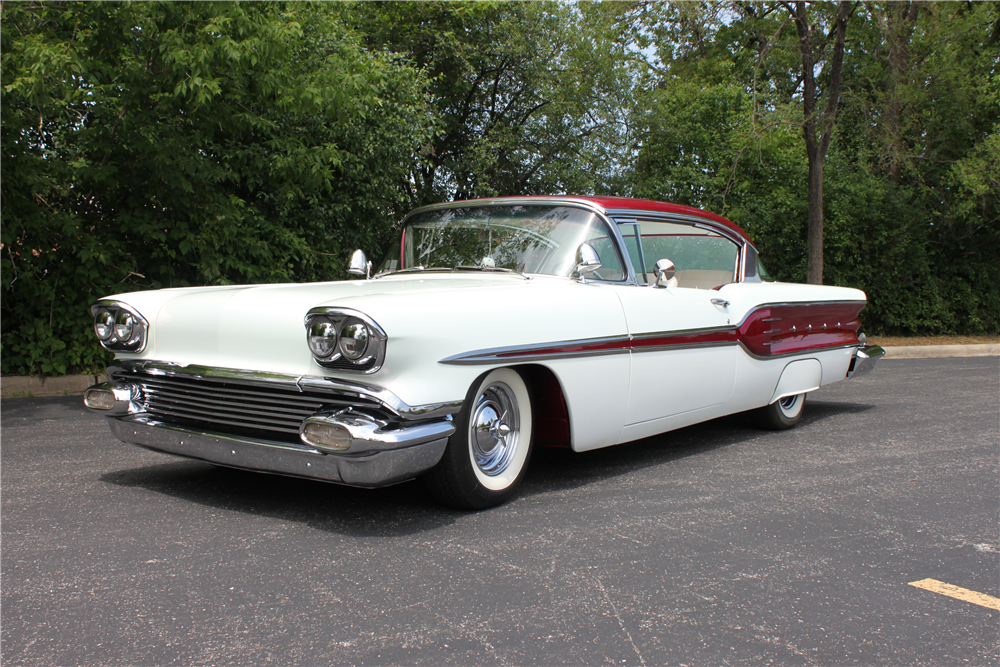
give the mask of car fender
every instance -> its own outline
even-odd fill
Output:
[[[768,403],[769,404],[786,397],[817,390],[822,385],[822,365],[819,360],[811,358],[793,361],[787,364],[782,372],[775,389]]]

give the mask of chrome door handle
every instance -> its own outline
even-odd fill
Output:
[[[726,308],[730,305],[730,302],[724,299],[718,298],[713,298],[709,300],[712,304]]]

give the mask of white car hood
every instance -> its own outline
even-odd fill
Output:
[[[420,357],[424,363],[437,361],[453,354],[484,348],[620,334],[626,330],[621,307],[613,292],[596,285],[583,286],[569,280],[539,277],[528,281],[523,276],[502,274],[404,274],[377,279],[305,284],[288,284],[172,289],[111,296],[136,308],[152,326],[146,349],[139,355],[118,354],[119,358],[139,358],[180,363],[304,375],[335,375],[367,382],[369,377],[387,381]],[[385,365],[375,376],[327,371],[314,364],[306,344],[304,316],[316,306],[347,307],[366,313],[386,331],[389,339]]]

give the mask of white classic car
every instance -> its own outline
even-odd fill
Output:
[[[764,428],[789,428],[801,419],[806,394],[824,385],[868,372],[884,352],[857,335],[867,296],[857,289],[775,282],[767,275],[747,234],[725,218],[685,206],[626,198],[561,196],[498,198],[440,204],[415,210],[400,223],[398,242],[375,274],[360,250],[352,258],[351,272],[365,277],[354,281],[165,289],[110,296],[91,306],[100,344],[116,353],[109,380],[85,391],[86,406],[107,415],[113,433],[124,442],[219,465],[375,488],[422,476],[438,500],[463,509],[486,508],[510,498],[523,476],[533,447],[551,446],[583,451],[631,441],[737,412],[750,411]]]

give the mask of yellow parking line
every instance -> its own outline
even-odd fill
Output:
[[[951,585],[943,582],[928,578],[923,580],[909,583],[909,585],[914,586],[929,591],[961,600],[975,604],[995,610],[1000,611],[1000,599],[985,594]]]

